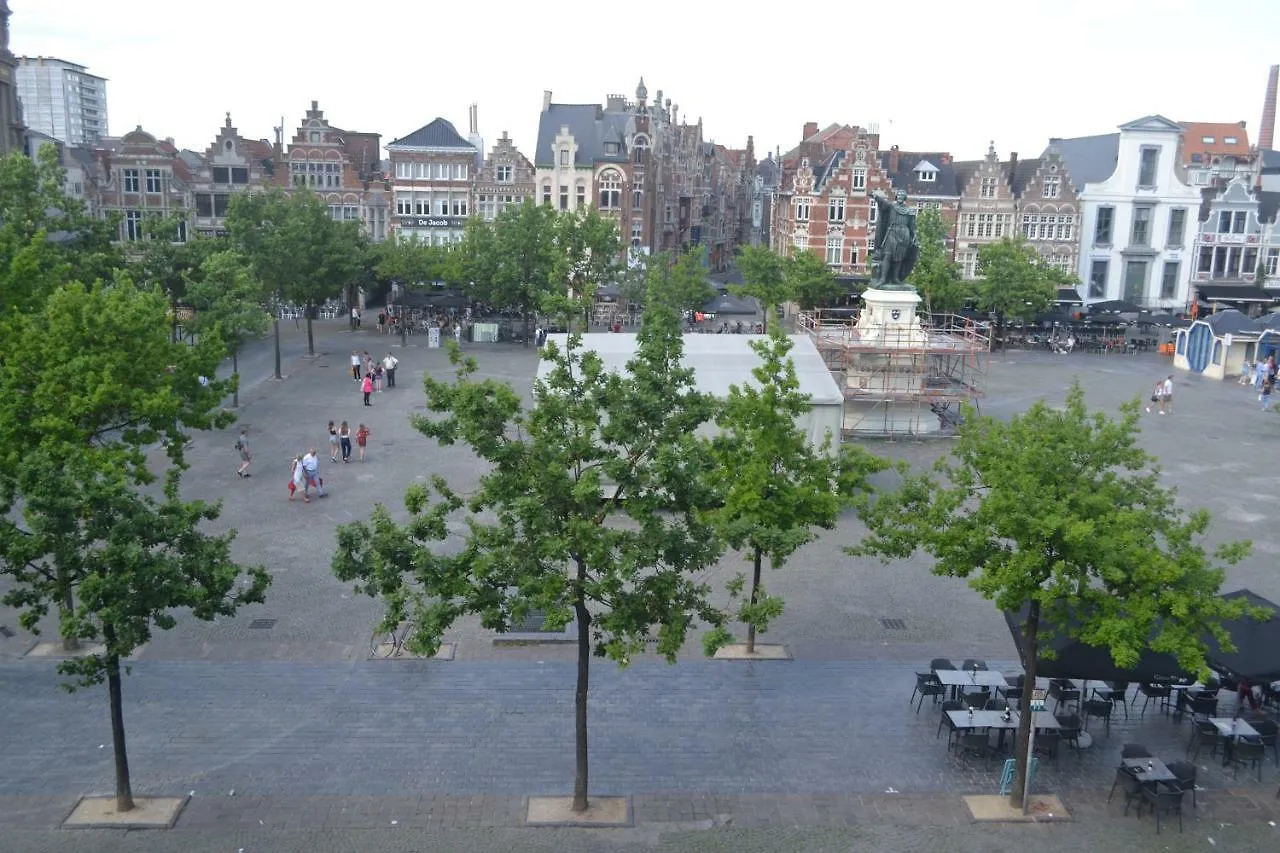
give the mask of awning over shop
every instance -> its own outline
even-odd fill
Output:
[[[1059,305],[1068,305],[1083,306],[1083,300],[1075,288],[1058,288],[1055,302]]]
[[[1210,302],[1273,303],[1280,294],[1275,294],[1267,291],[1262,288],[1250,285],[1207,284],[1194,286],[1199,299]]]

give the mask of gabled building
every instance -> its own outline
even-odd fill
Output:
[[[531,161],[518,150],[505,130],[485,161],[475,181],[475,213],[486,220],[492,220],[509,207],[519,206],[527,199],[534,198],[536,193],[535,169]]]
[[[453,124],[442,118],[437,118],[417,130],[388,144],[387,148],[395,202],[395,217],[393,230],[397,237],[417,239],[431,245],[447,245],[462,241],[465,221],[472,213],[473,184],[482,154],[481,148],[458,133]]]
[[[93,199],[90,206],[101,215],[120,214],[119,240],[127,244],[144,238],[144,221],[149,217],[187,214],[191,206],[192,175],[189,166],[180,156],[171,139],[160,140],[140,127],[118,139],[106,138],[95,152],[97,181],[91,192]],[[185,242],[187,235],[185,222],[178,239]]]
[[[778,190],[781,177],[780,157],[776,160],[771,152],[765,159],[757,164],[754,176],[750,176],[751,183],[748,190],[749,202],[749,229],[743,244],[750,245],[771,245],[771,238],[775,195]]]
[[[1188,184],[1201,187],[1209,186],[1222,187],[1237,177],[1249,177],[1253,170],[1253,156],[1244,120],[1234,123],[1180,122],[1183,134],[1180,152],[1180,162],[1186,172]]]
[[[1273,303],[1280,294],[1280,289],[1264,290],[1259,284],[1263,282],[1273,283],[1280,288],[1280,280],[1274,280],[1280,261],[1280,239],[1275,230],[1277,207],[1280,194],[1256,190],[1248,176],[1234,178],[1222,188],[1204,188],[1198,213],[1193,246],[1195,265],[1192,282],[1195,299],[1205,308],[1231,307],[1250,313],[1259,313],[1262,308]]]
[[[908,204],[914,206],[918,211],[927,208],[937,210],[947,224],[953,236],[958,213],[960,198],[960,189],[953,159],[948,152],[917,152],[901,151],[895,144],[887,151],[881,151],[879,155],[880,165],[888,175],[895,191],[901,189],[908,193]]]
[[[191,172],[192,206],[189,219],[190,227],[198,234],[205,236],[221,236],[226,234],[226,219],[231,197],[236,193],[252,188],[260,188],[274,182],[276,174],[275,150],[268,139],[255,140],[243,138],[232,123],[231,115],[227,112],[224,124],[203,154],[185,151],[179,153]]]
[[[283,128],[277,128],[277,149],[284,149],[276,155],[284,168],[277,168],[273,180],[283,187],[308,188],[324,201],[335,220],[360,222],[365,233],[376,242],[388,237],[390,185],[381,171],[379,134],[348,131],[331,125],[315,100],[286,147],[283,141]]]
[[[959,162],[954,164],[959,196],[955,237],[955,259],[965,279],[977,278],[978,255],[981,247],[1017,234],[1018,210],[1017,188],[1014,179],[1018,164],[1015,153],[1009,163],[1001,161],[992,142],[984,159],[977,161]]]
[[[1079,192],[1084,217],[1079,276],[1088,283],[1085,303],[1121,299],[1146,307],[1179,310],[1186,308],[1192,266],[1190,224],[1201,201],[1199,189],[1186,183],[1179,158],[1183,126],[1157,114],[1122,124],[1118,134],[1072,140],[1053,140],[1062,154],[1075,181],[1084,183]]]

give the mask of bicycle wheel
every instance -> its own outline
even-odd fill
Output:
[[[415,629],[413,623],[406,622],[401,624],[395,634],[395,644],[392,655],[397,657],[407,655],[412,657],[412,653],[407,650],[406,644]]]
[[[399,646],[398,638],[394,632],[384,632],[376,631],[371,635],[370,648],[370,656],[382,658],[391,656],[397,653]]]

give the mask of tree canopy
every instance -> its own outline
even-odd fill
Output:
[[[1042,616],[1087,644],[1108,648],[1118,667],[1133,666],[1144,648],[1172,654],[1187,671],[1206,675],[1207,636],[1230,647],[1221,621],[1241,616],[1244,605],[1217,597],[1227,565],[1247,555],[1249,543],[1228,543],[1208,552],[1202,542],[1210,521],[1203,509],[1187,513],[1178,506],[1174,492],[1162,485],[1155,461],[1137,443],[1139,402],[1122,405],[1118,419],[1088,409],[1079,383],[1072,385],[1060,410],[1040,401],[1007,422],[967,413],[950,458],[940,460],[933,474],[908,475],[897,490],[882,494],[864,515],[870,534],[854,552],[904,558],[919,548],[935,558],[934,573],[969,579],[970,585],[1006,613],[1028,608],[1025,625],[1027,681],[1034,681]],[[1030,690],[1023,692],[1021,739],[1025,744],[1030,720]],[[1019,755],[1018,780],[1025,779],[1025,755]]]
[[[232,359],[232,382],[233,406],[239,406],[238,394],[239,388],[238,355],[247,341],[263,336],[271,325],[270,317],[263,308],[261,288],[243,258],[232,250],[223,250],[206,256],[198,271],[198,276],[187,285],[188,298],[195,312],[191,324],[192,332],[215,334],[225,345]]]
[[[787,277],[785,260],[765,245],[744,246],[737,255],[737,265],[743,277],[743,283],[730,286],[730,292],[736,296],[750,296],[756,298],[764,310],[766,331],[770,311],[793,298]]]
[[[995,314],[1002,319],[1030,320],[1053,305],[1056,298],[1058,285],[1072,279],[1049,267],[1036,249],[1020,238],[1005,238],[998,242],[985,245],[979,250],[978,272],[981,277],[976,289],[979,307]]]
[[[784,270],[785,288],[789,298],[797,303],[800,309],[808,311],[827,306],[842,294],[842,290],[832,270],[815,251],[802,251],[786,261]]]
[[[919,244],[919,255],[908,281],[921,292],[927,310],[931,313],[952,313],[964,308],[967,300],[976,295],[973,286],[963,280],[960,270],[950,256],[945,243],[950,229],[936,209],[926,208],[918,215],[917,236]]]

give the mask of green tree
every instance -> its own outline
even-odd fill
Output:
[[[561,213],[558,219],[559,244],[567,256],[567,285],[571,292],[584,298],[594,294],[595,290],[602,284],[611,282],[619,272],[622,255],[622,248],[616,221],[602,216],[593,205]]]
[[[1249,543],[1226,543],[1208,554],[1201,543],[1210,521],[1206,511],[1184,512],[1176,503],[1174,492],[1161,484],[1156,462],[1137,445],[1139,403],[1124,403],[1118,420],[1087,409],[1079,383],[1071,387],[1062,410],[1040,402],[1006,422],[967,413],[950,460],[939,460],[935,474],[909,475],[895,492],[884,493],[863,513],[870,533],[853,552],[903,558],[920,549],[935,558],[934,574],[963,578],[1004,612],[1028,611],[1023,630],[1027,684],[1035,681],[1042,618],[1089,645],[1107,648],[1118,667],[1133,666],[1144,648],[1171,653],[1187,671],[1207,675],[1205,637],[1212,636],[1226,648],[1230,641],[1220,622],[1241,616],[1244,606],[1217,597],[1225,574],[1220,564],[1234,564],[1249,552]],[[1025,745],[1029,738],[1031,690],[1025,690],[1021,702],[1019,741]],[[1027,756],[1019,751],[1014,801],[1020,804]]]
[[[113,242],[117,237],[118,217],[97,218],[88,214],[82,201],[65,193],[66,176],[53,145],[43,145],[34,160],[16,152],[0,159],[0,309],[26,310],[36,306],[60,285],[71,280],[91,282],[111,279],[113,271],[123,266],[123,257]]]
[[[767,339],[750,342],[761,361],[751,372],[756,382],[731,388],[715,419],[720,433],[708,441],[707,455],[714,462],[710,479],[719,506],[709,514],[725,541],[735,549],[746,550],[752,569],[749,592],[736,614],[747,625],[747,653],[755,653],[756,633],[766,631],[770,622],[782,613],[783,601],[767,594],[761,585],[762,563],[766,556],[774,569],[782,568],[791,554],[815,537],[815,528],[831,529],[852,497],[867,490],[869,476],[888,467],[885,461],[852,444],[834,452],[830,433],[818,447],[797,423],[810,411],[810,396],[802,392],[791,357],[792,342],[776,326]],[[732,639],[723,627],[708,634],[703,643],[709,653]],[[746,581],[740,574],[730,582],[731,597],[738,600]]]
[[[623,665],[644,649],[646,635],[657,625],[658,653],[674,661],[695,618],[718,625],[724,617],[707,602],[710,591],[696,576],[721,553],[718,538],[699,510],[707,500],[704,464],[693,433],[712,416],[713,402],[693,389],[691,372],[680,366],[682,339],[678,314],[662,298],[649,300],[638,337],[640,347],[625,376],[606,370],[599,357],[584,349],[581,336],[571,333],[566,349],[549,342],[543,353],[554,369],[534,386],[532,407],[526,408],[520,393],[501,381],[472,379],[476,364],[452,347],[459,374],[452,384],[425,378],[429,416],[415,418],[415,428],[444,445],[464,444],[490,466],[468,498],[458,495],[439,477],[433,484],[435,500],[423,484],[411,487],[405,499],[411,518],[402,526],[380,505],[370,521],[341,526],[333,565],[336,575],[388,603],[386,625],[394,625],[412,611],[417,628],[409,647],[424,653],[437,647],[443,631],[464,612],[478,613],[485,627],[503,632],[532,611],[545,612],[549,627],[577,626],[577,672],[574,708],[576,755],[574,810],[588,808],[587,704],[592,656],[603,656]],[[461,551],[445,546],[447,516],[464,509],[468,533]],[[617,491],[601,497],[607,482]]]
[[[834,274],[817,253],[810,251],[802,251],[786,261],[784,272],[787,291],[801,310],[809,311],[829,305],[842,294],[842,290]]]
[[[58,664],[70,690],[107,682],[115,761],[117,809],[133,809],[122,703],[121,661],[150,639],[153,628],[173,628],[179,610],[204,620],[233,613],[240,603],[262,600],[268,577],[261,568],[242,569],[229,557],[233,533],[212,536],[201,529],[219,516],[219,506],[180,498],[179,483],[185,464],[186,430],[226,425],[231,417],[217,408],[225,383],[200,384],[199,375],[212,375],[223,352],[216,335],[203,337],[194,347],[172,343],[166,327],[167,299],[159,289],[140,290],[122,276],[109,285],[68,284],[51,293],[41,310],[8,319],[5,359],[0,368],[0,571],[12,582],[2,602],[20,610],[20,624],[36,633],[49,610],[56,609],[63,638],[100,643],[100,650]],[[159,475],[151,449],[158,444],[166,451]]]
[[[646,299],[651,298],[653,294],[660,293],[668,306],[681,313],[685,311],[701,311],[717,294],[715,287],[711,284],[703,262],[704,248],[694,245],[675,257],[664,253],[651,257],[646,266]]]
[[[357,278],[365,254],[362,235],[357,222],[334,222],[326,207],[310,190],[302,189],[288,193],[273,187],[264,192],[245,192],[234,194],[230,206],[226,223],[234,246],[249,262],[270,303],[275,320],[276,378],[281,378],[278,309],[283,300],[305,307],[309,356],[314,356],[313,316],[316,308],[326,300],[343,294],[349,282]]]
[[[484,265],[489,277],[487,282],[477,281],[483,300],[491,306],[516,309],[522,317],[525,342],[528,346],[531,319],[548,296],[564,296],[570,262],[562,244],[558,214],[550,206],[536,204],[532,199],[526,199],[520,206],[507,206],[494,220],[491,246],[492,261]],[[464,238],[463,256],[473,258],[476,247],[466,247]]]
[[[204,259],[213,253],[227,248],[227,240],[219,238],[187,238],[185,216],[180,213],[167,216],[153,215],[144,219],[142,225],[144,239],[130,245],[132,252],[130,267],[131,277],[141,286],[147,289],[158,285],[169,299],[172,336],[175,341],[179,340],[180,324],[179,305],[185,301],[190,283],[199,280]]]
[[[241,256],[230,249],[210,254],[200,266],[198,278],[187,285],[187,294],[195,312],[191,325],[194,333],[214,333],[225,345],[232,360],[232,406],[237,408],[240,376],[238,370],[238,355],[247,341],[265,335],[270,326],[270,317],[263,308],[261,287]]]
[[[976,290],[979,306],[984,310],[995,313],[1001,322],[1012,319],[1027,321],[1042,313],[1054,304],[1059,275],[1049,268],[1035,248],[1020,238],[1005,238],[998,242],[988,244],[979,249],[978,266],[979,281]]]
[[[960,270],[951,258],[946,246],[949,229],[937,209],[926,208],[918,215],[917,236],[920,248],[917,262],[909,277],[909,282],[921,292],[928,313],[953,313],[963,308],[967,299],[975,295],[972,287],[963,280]]]
[[[768,330],[770,314],[776,307],[784,304],[793,298],[786,272],[785,260],[765,245],[742,247],[737,258],[737,265],[743,277],[743,284],[729,286],[729,291],[736,296],[751,296],[758,300],[764,313],[764,329]]]

